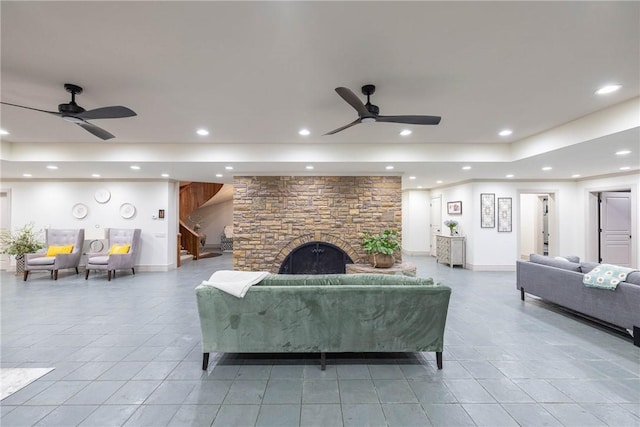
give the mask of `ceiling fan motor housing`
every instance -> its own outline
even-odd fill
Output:
[[[58,107],[58,111],[62,114],[69,114],[69,115],[82,113],[86,110],[73,102],[70,103],[66,104],[59,104]]]
[[[74,84],[67,83],[63,85],[67,92],[71,93],[72,98],[70,103],[62,104],[58,104],[58,111],[63,114],[77,114],[81,113],[86,110],[75,103],[75,95],[83,93],[83,88],[79,86]]]
[[[379,107],[375,105],[368,103],[365,106],[370,113],[374,115],[379,115]]]

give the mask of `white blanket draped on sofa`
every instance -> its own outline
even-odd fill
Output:
[[[270,274],[269,272],[261,271],[252,271],[248,272],[244,271],[220,270],[212,274],[212,275],[207,281],[203,281],[201,285],[211,286],[230,294],[243,299],[250,287],[257,283],[258,283]]]

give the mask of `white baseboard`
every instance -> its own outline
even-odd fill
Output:
[[[515,265],[475,265],[467,263],[466,268],[473,271],[490,271],[503,272],[516,271]]]
[[[141,272],[164,272],[176,269],[176,263],[169,265],[136,265],[135,268],[136,272],[140,271]]]
[[[402,253],[402,254],[411,255],[422,256],[422,255],[426,256],[430,255],[430,251],[418,251],[404,250],[403,248]]]

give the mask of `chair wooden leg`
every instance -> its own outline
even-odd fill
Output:
[[[135,275],[135,271],[134,267],[132,267],[132,271],[133,275]]]
[[[28,270],[25,270],[23,276],[23,281],[27,281],[28,276],[29,272]]]
[[[108,281],[111,281],[112,271],[110,270],[108,270]]]
[[[54,280],[56,280],[57,282],[58,276],[58,270],[54,270],[53,273]]]
[[[78,267],[75,267],[76,274],[80,274],[79,273]]]
[[[90,270],[88,269],[86,269],[85,276],[85,280],[87,280],[88,279]]]

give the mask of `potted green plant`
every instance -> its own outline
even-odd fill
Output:
[[[380,268],[387,268],[392,266],[395,262],[394,253],[400,249],[399,236],[397,231],[387,229],[380,233],[375,234],[368,232],[363,232],[362,245],[365,251],[369,256],[369,261],[373,267]]]
[[[448,220],[444,222],[445,226],[447,226],[450,230],[450,235],[454,236],[454,232],[457,226],[458,226],[458,222],[454,220]]]
[[[13,234],[10,230],[0,231],[0,254],[7,254],[14,255],[16,260],[16,275],[23,274],[24,270],[24,254],[28,253],[32,253],[44,248],[41,237],[43,231],[39,230],[34,230],[34,223],[29,223],[18,229]]]

